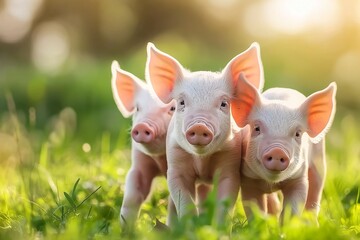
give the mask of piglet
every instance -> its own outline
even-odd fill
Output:
[[[331,125],[335,112],[335,104],[336,84],[332,83],[325,89],[307,97],[295,90],[283,88],[273,88],[266,91],[261,95],[246,79],[245,75],[241,74],[237,88],[239,93],[237,99],[232,102],[233,115],[238,127],[244,127],[244,134],[248,136],[244,137],[241,173],[241,191],[243,202],[255,201],[261,210],[266,212],[266,194],[279,190],[283,193],[283,205],[281,215],[281,222],[283,222],[284,212],[289,205],[292,215],[301,214],[305,205],[307,209],[318,211],[323,186],[325,169],[324,152],[324,137]],[[248,217],[252,216],[251,209],[245,203],[245,211]],[[320,166],[324,169],[317,169],[316,165]]]
[[[198,214],[199,210],[196,204],[200,207],[212,185],[215,179],[218,181],[216,218],[218,223],[222,224],[231,211],[238,195],[240,180],[240,161],[238,157],[241,153],[241,132],[231,117],[230,108],[230,101],[236,94],[235,89],[240,71],[244,72],[256,89],[261,89],[263,85],[263,72],[258,44],[254,43],[249,49],[233,58],[221,72],[211,72],[205,71],[191,72],[183,68],[177,60],[156,48],[153,44],[148,43],[148,55],[146,71],[147,75],[147,80],[161,100],[166,104],[175,98],[177,105],[173,117],[170,123],[166,142],[168,167],[167,178],[169,190],[175,204],[177,212],[180,218],[189,213]]]
[[[112,88],[113,96],[118,108],[124,117],[128,117],[132,115],[132,126],[131,130],[132,144],[131,154],[132,162],[131,167],[126,177],[124,197],[120,213],[120,220],[123,226],[126,225],[133,226],[134,223],[138,216],[140,207],[149,194],[151,185],[153,180],[156,176],[166,176],[167,169],[166,152],[166,137],[168,125],[175,109],[174,103],[164,104],[157,97],[150,92],[147,84],[132,74],[121,69],[116,61],[113,61],[111,68],[112,72]],[[175,207],[169,197],[169,207],[168,224],[171,224],[172,215],[176,218]]]

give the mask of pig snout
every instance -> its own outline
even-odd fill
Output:
[[[153,140],[155,139],[155,129],[148,124],[146,123],[140,123],[136,125],[135,125],[132,130],[131,133],[132,138],[137,142],[140,143],[149,143]]]
[[[289,165],[290,160],[288,155],[285,150],[279,147],[273,147],[265,151],[265,152],[262,157],[262,161],[264,166],[269,170],[274,171],[284,171]]]
[[[193,145],[200,146],[205,146],[209,144],[213,139],[214,134],[213,133],[213,132],[206,124],[202,123],[195,123],[188,128],[186,132],[186,138],[189,143]]]

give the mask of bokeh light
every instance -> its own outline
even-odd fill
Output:
[[[37,27],[33,34],[32,43],[32,59],[36,67],[45,72],[51,73],[59,70],[69,56],[70,50],[70,45],[67,31],[61,24],[54,22],[46,22]]]
[[[32,22],[37,12],[42,4],[42,0],[5,0],[3,7],[0,11],[0,40],[9,43],[13,43],[21,40],[28,33],[31,28]]]

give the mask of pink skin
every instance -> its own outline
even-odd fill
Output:
[[[231,117],[230,110],[230,100],[236,96],[235,88],[240,71],[244,71],[257,88],[262,88],[263,83],[262,68],[259,55],[259,48],[255,43],[246,51],[232,59],[221,73],[207,72],[203,71],[197,72],[190,72],[184,69],[177,60],[157,49],[152,43],[148,44],[147,79],[160,99],[166,103],[175,98],[177,105],[176,110],[169,125],[167,138],[168,174],[168,184],[171,196],[176,206],[177,213],[180,218],[190,213],[197,214],[202,210],[202,204],[212,186],[215,176],[218,182],[216,218],[218,224],[224,225],[227,217],[231,216],[232,209],[238,194],[240,182],[240,161],[238,157],[241,153],[242,134]]]
[[[123,226],[132,227],[137,219],[141,205],[149,195],[153,179],[158,176],[166,176],[167,172],[166,149],[166,137],[168,125],[173,115],[174,107],[174,103],[164,104],[156,98],[158,97],[151,94],[146,84],[135,76],[121,69],[115,60],[112,65],[112,87],[114,99],[120,111],[124,117],[128,117],[132,115],[133,126],[131,130],[132,144],[131,154],[132,164],[130,169],[126,177],[124,197],[120,212],[120,221]],[[176,219],[176,210],[171,198],[169,196],[168,215],[167,224],[172,225]]]
[[[273,192],[280,190],[283,195],[283,204],[281,216],[282,221],[287,206],[289,206],[292,214],[300,214],[304,208],[314,211],[317,217],[319,209],[325,174],[324,145],[324,136],[330,127],[335,113],[335,103],[336,84],[332,83],[329,87],[313,94],[307,98],[297,91],[290,89],[279,88],[269,89],[261,95],[246,80],[242,74],[237,87],[241,89],[237,99],[233,102],[232,109],[236,123],[241,127],[245,127],[243,131],[246,136],[243,142],[241,177],[241,191],[247,216],[251,219],[252,213],[250,207],[245,203],[249,201],[255,201],[262,211],[266,212],[268,208],[274,213],[277,204],[276,197]],[[236,112],[236,109],[242,109],[242,112]]]

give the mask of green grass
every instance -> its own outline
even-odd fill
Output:
[[[130,165],[130,150],[127,145],[116,141],[112,142],[110,134],[105,132],[99,136],[99,141],[92,146],[90,151],[82,149],[84,143],[75,136],[71,136],[69,129],[62,130],[64,137],[54,141],[54,131],[60,131],[56,128],[47,136],[39,137],[35,130],[26,129],[14,113],[1,122],[1,129],[6,129],[7,141],[14,140],[15,145],[14,156],[2,162],[0,184],[0,239],[25,239],[41,237],[48,239],[135,239],[166,239],[170,236],[174,238],[191,239],[313,239],[315,235],[317,239],[360,239],[360,191],[359,138],[355,119],[349,115],[333,128],[328,136],[327,148],[328,156],[328,172],[319,220],[320,227],[311,224],[311,219],[306,217],[292,219],[284,227],[280,228],[276,219],[259,217],[249,224],[246,221],[240,200],[237,203],[233,219],[230,226],[225,229],[216,228],[213,223],[212,216],[215,200],[210,196],[207,202],[208,211],[199,217],[187,217],[174,230],[160,231],[155,227],[157,219],[165,223],[166,216],[167,194],[166,181],[158,178],[154,184],[153,195],[143,207],[135,231],[129,232],[121,230],[118,217],[123,195],[125,175]],[[39,147],[37,151],[25,153],[26,142],[35,142]]]

